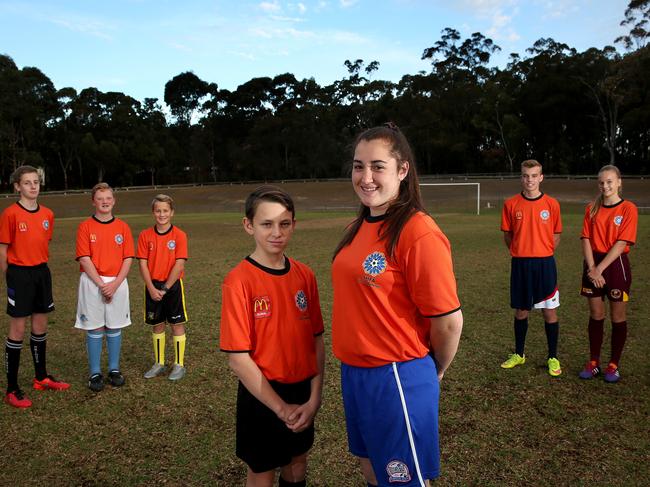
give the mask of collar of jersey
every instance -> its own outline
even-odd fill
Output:
[[[605,208],[613,208],[623,203],[624,199],[621,199],[620,201],[616,203],[611,205],[607,205],[603,204],[602,207]]]
[[[542,193],[541,191],[539,196],[534,198],[530,198],[526,197],[523,191],[519,194],[527,201],[536,201],[543,197],[544,195],[543,191]]]
[[[92,215],[92,218],[97,222],[101,224],[108,224],[112,223],[115,219],[115,216],[113,216],[110,220],[106,221],[102,221],[98,219],[97,219],[95,215]]]
[[[40,206],[37,202],[37,205],[35,209],[34,210],[30,210],[24,207],[20,202],[21,201],[17,201],[16,204],[25,211],[31,213],[35,213],[39,211],[40,207]]]
[[[256,267],[267,273],[280,276],[288,273],[290,269],[290,262],[289,258],[285,255],[285,267],[282,269],[275,269],[267,267],[261,264],[253,259],[249,256],[244,259]]]
[[[153,226],[154,230],[154,232],[158,235],[162,236],[167,234],[172,231],[173,225],[172,223],[167,231],[160,233],[162,232],[158,232],[156,225]]]
[[[375,223],[383,221],[387,218],[387,214],[385,212],[384,214],[376,216],[367,215],[364,220],[368,223]]]

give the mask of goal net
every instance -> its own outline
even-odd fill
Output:
[[[433,214],[450,213],[467,213],[480,214],[480,183],[476,182],[470,183],[420,183],[420,189],[424,203],[428,211]]]

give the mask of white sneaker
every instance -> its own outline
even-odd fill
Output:
[[[162,374],[166,371],[166,366],[162,364],[156,363],[144,374],[144,379],[151,379],[156,377]]]
[[[177,381],[181,379],[185,376],[186,372],[186,368],[178,364],[175,364],[172,369],[171,373],[169,375],[169,380],[173,381]]]

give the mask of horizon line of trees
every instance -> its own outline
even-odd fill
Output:
[[[413,146],[421,174],[516,172],[520,161],[533,157],[544,164],[546,174],[594,173],[604,164],[617,164],[625,174],[650,173],[650,52],[649,39],[650,0],[631,0],[622,23],[630,32],[614,41],[627,49],[623,55],[611,46],[581,52],[551,38],[541,38],[522,55],[511,53],[506,68],[488,67],[491,56],[501,48],[478,31],[464,40],[457,30],[445,27],[439,40],[422,52],[422,58],[431,61],[431,71],[404,75],[398,83],[374,78],[381,64],[377,61],[345,60],[347,76],[323,87],[312,78],[297,80],[292,73],[250,79],[231,92],[199,78],[191,71],[180,73],[165,84],[164,98],[169,118],[157,98],[145,98],[143,103],[121,92],[103,92],[93,87],[77,91],[69,86],[57,90],[49,78],[36,67],[18,68],[9,54],[0,55],[0,186],[7,188],[9,176],[18,165],[29,164],[45,169],[48,189],[86,188],[103,179],[117,186],[172,184],[190,182],[339,177],[348,171],[351,139],[361,130],[391,120],[403,129]]]

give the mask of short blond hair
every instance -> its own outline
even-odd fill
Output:
[[[537,161],[538,160],[532,159],[528,159],[530,160],[526,160],[521,163],[521,169],[539,167],[541,172],[542,170],[542,164]]]
[[[91,194],[91,199],[94,199],[95,194],[99,191],[103,191],[108,190],[112,192],[113,192],[113,189],[108,183],[104,182],[100,182],[93,186]]]
[[[154,197],[151,204],[152,210],[152,212],[155,208],[155,204],[158,203],[165,203],[169,204],[171,210],[174,210],[174,203],[173,198],[169,196],[164,194],[159,194]]]

